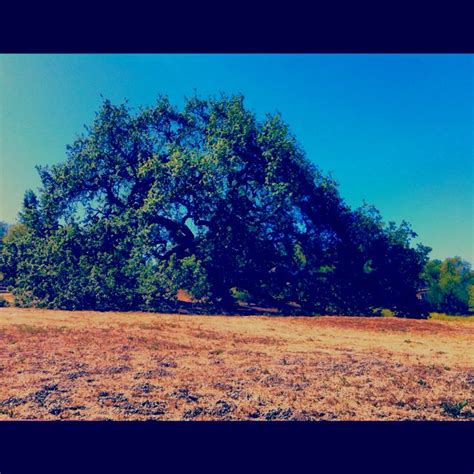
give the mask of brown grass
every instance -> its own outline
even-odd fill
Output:
[[[0,313],[0,420],[40,419],[45,420],[69,419],[106,420],[154,419],[165,420],[437,420],[468,419],[474,410],[474,324],[470,321],[405,320],[393,318],[318,317],[313,318],[275,317],[192,316],[137,313],[68,312],[33,309],[1,308]],[[462,406],[462,410],[448,410],[449,406]]]
[[[6,301],[11,304],[15,303],[14,302],[14,297],[12,293],[8,292],[6,293],[0,293],[0,299],[2,299]]]

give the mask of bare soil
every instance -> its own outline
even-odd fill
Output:
[[[410,320],[391,318],[236,316],[200,316],[139,313],[74,312],[33,309],[0,308],[0,420],[146,420],[433,420],[474,419],[474,324],[469,321]]]

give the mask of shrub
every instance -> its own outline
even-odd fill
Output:
[[[231,293],[234,298],[238,301],[249,303],[253,302],[253,298],[252,297],[248,291],[239,289],[235,287],[231,289]]]
[[[457,418],[461,416],[462,412],[462,411],[467,405],[467,401],[463,401],[461,402],[453,403],[445,402],[441,405],[445,414],[452,416]]]

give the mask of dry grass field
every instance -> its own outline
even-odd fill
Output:
[[[134,313],[65,312],[34,309],[0,308],[0,420],[109,420],[438,420],[469,419],[474,416],[474,325],[472,321],[407,320],[391,318],[305,317],[260,317],[198,316]]]

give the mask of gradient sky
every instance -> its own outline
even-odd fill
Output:
[[[279,111],[306,151],[308,157],[337,180],[342,195],[351,206],[359,206],[363,200],[378,207],[386,221],[407,219],[419,235],[418,240],[433,248],[432,257],[441,258],[458,255],[474,263],[474,117],[474,56],[464,55],[184,55],[0,55],[0,220],[15,223],[25,189],[36,189],[40,182],[33,165],[53,164],[65,160],[65,147],[92,119],[101,101],[100,94],[118,102],[127,97],[132,105],[151,104],[159,93],[168,94],[172,102],[179,105],[196,90],[200,95],[243,92],[247,106],[261,117],[267,112]]]

